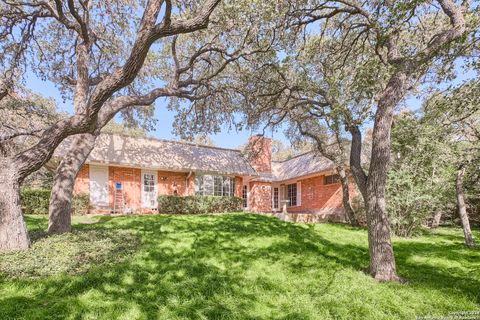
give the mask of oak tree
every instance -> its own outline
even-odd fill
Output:
[[[240,61],[248,58],[263,50],[268,43],[258,43],[257,33],[259,29],[252,23],[245,23],[240,20],[256,19],[246,10],[233,9],[232,2],[225,1],[218,6],[211,18],[207,29],[197,31],[191,34],[176,35],[157,42],[157,48],[151,50],[146,62],[139,76],[144,86],[145,81],[160,82],[163,86],[152,89],[152,94],[134,99],[130,98],[127,102],[123,103],[116,101],[116,105],[110,110],[106,109],[108,113],[106,120],[119,111],[131,110],[130,106],[149,105],[160,97],[169,98],[171,109],[178,103],[190,105],[194,108],[199,103],[209,106],[222,97],[225,70]],[[70,211],[73,188],[76,176],[94,146],[95,140],[106,121],[97,123],[97,128],[93,133],[75,137],[68,152],[57,169],[50,201],[49,214],[49,233],[61,233],[70,231]],[[192,125],[204,122],[202,118],[192,120]]]
[[[148,56],[155,44],[166,38],[207,28],[210,16],[220,1],[216,0],[207,0],[201,3],[193,2],[151,1],[143,2],[128,1],[96,3],[92,1],[1,1],[0,12],[2,23],[0,29],[1,41],[7,33],[12,38],[28,25],[29,36],[22,38],[21,47],[32,53],[34,58],[28,65],[43,78],[54,80],[67,98],[72,98],[75,113],[44,130],[38,142],[28,149],[9,157],[0,159],[0,171],[3,178],[0,184],[0,250],[26,249],[30,243],[20,206],[19,191],[20,185],[26,176],[43,166],[51,157],[56,147],[68,136],[78,134],[88,134],[73,140],[79,145],[77,150],[88,148],[87,138],[91,141],[97,129],[107,123],[118,110],[130,106],[151,104],[157,97],[173,94],[171,87],[153,87],[140,92],[133,82],[141,76]],[[182,90],[179,83],[173,89],[178,92]]]

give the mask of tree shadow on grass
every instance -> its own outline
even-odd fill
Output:
[[[358,271],[364,271],[368,265],[369,257],[367,246],[360,243],[340,243],[331,241],[324,237],[311,225],[302,225],[284,222],[260,215],[232,215],[223,217],[222,221],[216,221],[210,224],[202,225],[196,229],[197,233],[213,232],[218,236],[207,243],[201,243],[200,246],[211,247],[215,241],[231,243],[240,236],[244,237],[283,236],[287,241],[273,243],[266,247],[254,251],[246,250],[231,254],[233,258],[241,259],[246,258],[246,262],[261,259],[268,259],[273,262],[277,260],[282,256],[298,255],[298,259],[293,259],[289,264],[289,268],[300,273],[313,267],[305,256],[314,256],[321,260],[326,268],[348,268]],[[468,296],[471,299],[480,303],[480,266],[478,262],[480,257],[478,250],[467,249],[464,245],[462,236],[436,234],[432,236],[442,239],[445,235],[448,241],[424,242],[399,240],[394,242],[394,247],[399,274],[408,280],[410,285],[416,285]],[[411,258],[415,256],[426,257],[442,260],[447,266],[441,266],[430,263],[423,263]],[[356,233],[362,229],[335,225],[331,227],[340,231],[350,230]]]
[[[49,278],[40,283],[29,280],[18,280],[14,285],[21,288],[30,286],[35,293],[34,298],[26,299],[21,295],[0,298],[0,315],[10,316],[14,314],[20,318],[79,318],[86,314],[126,314],[136,311],[145,318],[174,317],[215,319],[222,318],[253,319],[271,318],[256,312],[258,305],[270,304],[255,294],[255,285],[279,295],[283,289],[273,278],[258,276],[253,284],[246,280],[246,273],[261,262],[268,266],[279,263],[288,272],[302,277],[302,273],[319,266],[330,271],[322,273],[324,284],[318,286],[319,294],[326,294],[335,284],[336,274],[342,269],[363,270],[368,264],[368,249],[365,243],[366,233],[361,229],[338,226],[331,227],[328,231],[353,232],[354,243],[346,243],[328,239],[329,235],[323,235],[312,225],[303,225],[283,222],[274,218],[259,215],[232,214],[217,216],[167,216],[99,217],[98,223],[74,225],[76,230],[105,229],[125,229],[139,234],[142,239],[142,249],[134,258],[111,267],[99,266],[91,269],[87,274],[77,277],[61,277]],[[478,302],[479,278],[468,277],[464,270],[436,268],[429,264],[411,260],[412,256],[424,254],[437,258],[456,259],[470,264],[475,255],[463,252],[456,243],[439,243],[429,244],[418,242],[398,241],[394,245],[400,276],[405,276],[413,286],[424,286],[454,294],[463,294]],[[301,319],[309,317],[297,311],[284,310],[283,318]],[[456,249],[461,251],[451,255]]]
[[[273,263],[280,259],[279,254],[300,254],[285,265],[293,271],[300,272],[308,265],[302,265],[301,255],[309,254],[317,258],[318,250],[308,237],[309,231],[302,227],[259,216],[237,215],[206,217],[193,223],[191,217],[156,216],[152,217],[132,217],[120,222],[102,216],[98,224],[75,225],[76,230],[109,229],[124,229],[137,232],[142,237],[143,249],[135,259],[115,265],[113,270],[101,266],[91,269],[87,274],[76,277],[59,277],[47,279],[40,284],[30,280],[19,280],[15,283],[20,287],[31,286],[36,293],[35,298],[27,300],[21,295],[0,299],[0,309],[10,316],[15,311],[16,316],[22,318],[40,318],[54,315],[58,318],[75,317],[92,312],[92,301],[85,303],[85,296],[94,295],[108,299],[103,306],[93,305],[95,312],[108,313],[115,309],[121,314],[136,308],[147,318],[156,318],[160,312],[178,317],[216,319],[220,318],[257,319],[262,318],[255,310],[259,304],[266,304],[254,293],[255,285],[272,292],[280,290],[279,284],[266,277],[259,276],[250,291],[245,289],[246,273],[259,259]],[[264,245],[258,241],[252,249],[248,242],[260,238],[268,239],[273,236],[278,238],[275,243]],[[285,310],[285,318],[305,318],[308,316]],[[332,269],[331,278],[325,279],[327,285],[322,289],[325,293],[332,284],[336,271]],[[12,304],[20,308],[13,309]]]
[[[405,278],[415,284],[426,286],[442,291],[466,295],[470,299],[475,301],[480,305],[480,251],[469,249],[464,245],[462,237],[448,236],[449,241],[445,242],[414,242],[400,241],[394,244],[394,249],[398,269]]]
[[[213,257],[220,251],[226,252],[230,249],[229,258],[236,260],[248,258],[245,262],[254,261],[260,258],[275,260],[283,254],[316,254],[345,268],[351,268],[358,271],[365,270],[368,265],[368,247],[362,243],[340,243],[331,241],[322,236],[320,232],[315,231],[314,225],[287,223],[271,217],[253,214],[229,214],[216,216],[206,215],[195,216],[196,220],[192,223],[192,216],[175,216],[169,215],[139,216],[124,218],[122,222],[109,225],[113,218],[109,216],[102,216],[94,227],[134,230],[143,235],[144,242],[148,244],[154,244],[169,238],[173,234],[195,232],[195,246],[196,254],[204,258]],[[441,286],[458,285],[448,280],[462,272],[452,272],[454,268],[450,268],[445,275],[439,268],[432,268],[425,263],[419,269],[419,263],[411,260],[412,256],[418,255],[455,261],[467,265],[479,257],[476,252],[465,248],[461,234],[457,235],[434,232],[431,236],[448,242],[422,242],[398,240],[393,242],[399,271],[407,280],[414,281],[424,279],[424,274],[428,274],[432,278],[441,278],[446,280]],[[255,239],[259,237],[277,237],[286,240],[270,244],[264,248],[253,250],[238,247],[228,248],[224,244],[237,242],[242,239]],[[350,231],[366,236],[366,231],[362,228],[339,225],[331,225],[331,229],[341,232]],[[299,259],[291,264],[291,268],[298,269],[303,263]],[[77,225],[76,228],[89,229],[92,225]]]

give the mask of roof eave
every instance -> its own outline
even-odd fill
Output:
[[[331,167],[323,170],[296,176],[288,177],[274,177],[273,181],[271,182],[276,182],[276,183],[289,181],[294,180],[306,179],[310,177],[327,174],[328,173],[330,173],[336,169],[333,167]]]

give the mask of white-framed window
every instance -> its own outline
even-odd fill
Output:
[[[155,175],[153,174],[148,173],[144,173],[143,178],[143,191],[146,192],[154,192],[155,190]]]
[[[141,191],[142,207],[147,208],[157,208],[157,195],[158,197],[157,189],[157,172],[153,171],[142,170],[142,187]]]
[[[195,182],[195,195],[212,196],[234,196],[235,190],[235,178],[233,177],[214,175],[196,175]]]
[[[278,187],[274,187],[273,190],[273,207],[274,209],[278,209],[279,207],[279,189]]]
[[[223,196],[223,177],[221,176],[213,176],[214,186],[214,191],[213,195],[216,196]]]
[[[247,185],[243,185],[242,192],[243,203],[243,207],[246,208],[248,207],[248,187]]]
[[[289,207],[296,206],[297,206],[297,183],[291,183],[293,184],[289,184],[286,186],[287,192],[287,200],[289,201],[288,204]]]
[[[297,206],[301,206],[301,182],[294,182],[296,183],[287,184],[286,187],[286,200],[288,200],[288,206],[291,207]]]
[[[223,181],[222,182],[220,178],[219,181],[219,183],[221,183],[223,195],[227,195],[232,196],[234,195],[234,191],[232,187],[232,181],[234,181],[235,180],[231,178],[225,179],[225,177],[223,177]]]

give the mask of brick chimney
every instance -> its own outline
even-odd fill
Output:
[[[271,173],[272,169],[271,167],[272,157],[272,142],[270,138],[266,138],[261,135],[255,135],[250,137],[247,147],[247,154],[249,161],[251,165],[257,172],[262,173]]]

